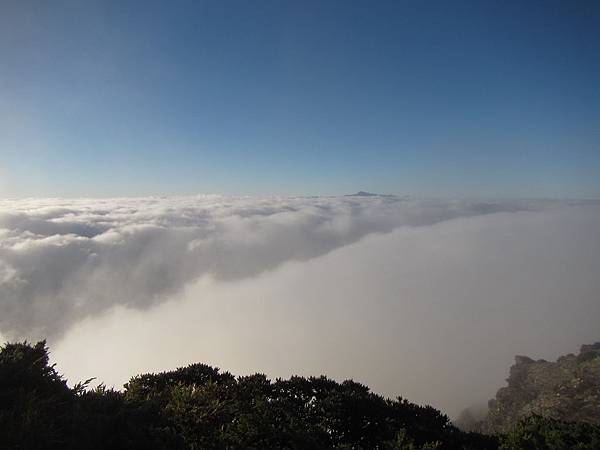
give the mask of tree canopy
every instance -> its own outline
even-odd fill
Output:
[[[36,344],[21,343],[7,344],[0,349],[0,448],[29,449],[357,449],[486,449],[511,448],[552,449],[560,447],[543,445],[560,435],[560,442],[583,442],[579,449],[597,448],[584,445],[597,445],[600,434],[597,429],[582,429],[580,425],[551,422],[540,423],[540,418],[520,424],[511,433],[498,437],[460,431],[439,411],[429,406],[420,406],[401,398],[389,399],[373,393],[365,385],[349,380],[340,383],[324,376],[307,378],[298,376],[272,381],[262,374],[238,377],[203,364],[195,364],[167,372],[134,376],[121,391],[100,386],[94,389],[88,389],[88,381],[70,388],[65,380],[49,362],[47,345],[43,341]],[[534,428],[536,437],[533,446],[523,446]]]

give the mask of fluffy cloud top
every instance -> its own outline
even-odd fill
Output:
[[[399,226],[423,226],[456,217],[529,208],[533,205],[502,202],[453,202],[419,201],[396,197],[280,198],[238,198],[214,196],[89,200],[36,199],[0,202],[0,332],[12,338],[57,338],[78,319],[99,313],[114,305],[145,308],[162,301],[202,275],[209,274],[220,280],[236,280],[256,275],[290,260],[308,260],[355,241],[370,233],[387,232]]]

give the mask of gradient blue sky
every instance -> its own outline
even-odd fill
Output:
[[[395,1],[391,2],[309,1],[53,1],[1,0],[0,5],[0,196],[98,196],[201,193],[250,194],[339,194],[360,190],[431,196],[600,197],[600,1]]]

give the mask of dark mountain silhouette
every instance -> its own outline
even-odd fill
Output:
[[[374,193],[363,191],[359,191],[359,192],[352,194],[348,194],[344,196],[347,197],[384,197],[388,198],[395,197],[397,196],[390,194],[382,194]]]
[[[360,191],[358,192],[353,194],[349,194],[345,196],[352,197],[374,197],[379,196],[379,194],[362,191]]]

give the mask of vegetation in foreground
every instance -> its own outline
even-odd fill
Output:
[[[273,382],[261,374],[238,377],[203,364],[195,364],[169,372],[136,376],[120,391],[105,388],[87,389],[85,383],[69,388],[64,379],[48,361],[48,350],[44,341],[33,345],[22,343],[7,344],[0,349],[0,449],[356,449],[569,449],[600,449],[600,428],[592,424],[571,423],[535,416],[524,419],[505,434],[493,436],[460,431],[452,425],[447,417],[432,407],[415,405],[403,399],[390,400],[370,392],[367,386],[351,381],[337,382],[325,377],[279,379]]]

